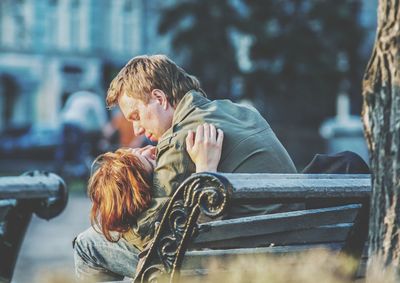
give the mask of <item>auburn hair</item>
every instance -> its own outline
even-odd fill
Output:
[[[107,93],[106,103],[109,108],[117,104],[119,98],[124,92],[129,96],[140,99],[146,103],[149,101],[149,95],[153,89],[160,89],[165,93],[171,106],[175,107],[186,93],[191,90],[195,90],[200,92],[206,96],[200,86],[200,83],[197,78],[189,74],[183,69],[165,55],[155,55],[149,56],[145,55],[132,58],[120,71],[111,83]]]
[[[122,234],[128,231],[132,226],[136,224],[138,215],[145,210],[149,206],[151,199],[151,188],[152,176],[145,168],[140,160],[127,149],[119,149],[114,152],[108,152],[101,155],[94,161],[95,170],[89,179],[88,188],[88,194],[92,202],[92,206],[90,214],[91,225],[96,229],[100,228],[106,239],[112,242],[116,242],[121,238]],[[118,232],[117,237],[111,235],[111,232]]]

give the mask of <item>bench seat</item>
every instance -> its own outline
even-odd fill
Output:
[[[296,253],[322,247],[350,255],[357,259],[361,259],[367,237],[368,227],[369,199],[371,191],[370,174],[225,174],[202,173],[192,175],[180,186],[169,202],[155,236],[146,254],[139,263],[134,282],[148,282],[161,276],[167,276],[171,282],[176,281],[181,273],[185,276],[206,274],[211,259],[224,259],[237,256],[253,256],[257,254],[283,254]],[[304,203],[306,209],[265,215],[249,216],[232,219],[220,219],[231,205],[255,203]],[[203,215],[215,220],[204,223],[198,221]]]

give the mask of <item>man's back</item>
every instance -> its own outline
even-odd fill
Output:
[[[295,173],[296,169],[287,152],[281,144],[266,121],[254,108],[233,103],[228,100],[222,100],[210,101],[196,92],[189,92],[178,105],[175,111],[172,127],[161,138],[157,147],[159,151],[157,158],[158,165],[155,171],[154,182],[158,196],[171,196],[182,181],[195,172],[195,168],[186,151],[185,140],[188,130],[195,130],[197,126],[206,122],[214,124],[218,128],[222,129],[224,133],[224,140],[223,149],[218,171],[228,173]]]
[[[192,125],[201,124],[204,122],[211,123],[224,131],[224,141],[223,150],[218,170],[219,172],[234,173],[292,173],[296,172],[295,167],[287,152],[277,138],[267,122],[259,113],[255,108],[234,103],[229,100],[220,100],[210,101],[193,93],[191,105],[195,105],[193,112],[184,119],[184,123],[189,129]],[[185,125],[181,128],[184,132]]]
[[[275,135],[268,124],[255,109],[233,103],[227,100],[211,101],[204,97],[200,93],[192,91],[187,93],[177,106],[174,114],[172,127],[162,136],[157,145],[157,166],[154,171],[152,201],[150,207],[138,217],[137,224],[130,232],[124,235],[126,239],[140,249],[153,237],[154,222],[160,217],[160,212],[165,203],[185,179],[195,172],[195,167],[186,150],[185,139],[189,130],[196,130],[197,126],[206,122],[211,123],[224,131],[224,144],[218,171],[228,173],[295,173],[296,169],[288,154]],[[286,210],[284,206],[278,205],[265,205],[239,206],[231,208],[228,214],[229,217],[270,213]]]

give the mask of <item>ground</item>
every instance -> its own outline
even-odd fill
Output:
[[[85,229],[90,225],[88,216],[90,207],[90,200],[82,193],[70,193],[68,205],[62,214],[55,218],[49,221],[44,220],[34,216],[26,233],[23,244],[21,248],[13,278],[12,283],[42,282],[36,278],[47,273],[55,274],[56,273],[73,275],[74,271],[73,266],[72,240],[77,234]]]

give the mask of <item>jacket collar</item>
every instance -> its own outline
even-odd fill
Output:
[[[200,106],[210,101],[200,92],[195,90],[191,90],[186,93],[176,107],[174,113],[171,127],[162,135],[158,142],[158,147],[166,142],[169,143],[172,135],[174,134],[176,125],[184,120],[189,114],[195,110],[195,108]]]
[[[173,117],[172,126],[176,125],[182,121],[197,107],[209,102],[207,98],[202,95],[202,93],[195,90],[190,90],[190,91],[186,93],[179,103],[177,104]]]

